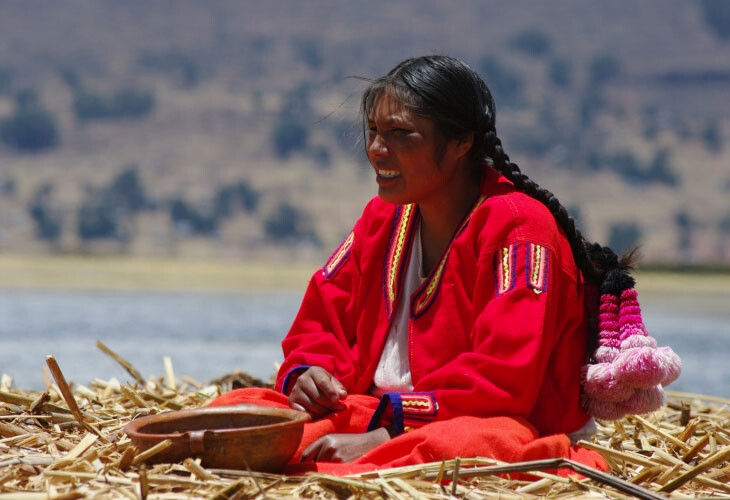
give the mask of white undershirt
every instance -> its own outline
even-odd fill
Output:
[[[422,253],[421,232],[420,223],[412,240],[411,257],[408,264],[399,302],[388,332],[388,336],[386,341],[375,373],[372,387],[370,393],[376,397],[380,397],[387,392],[408,392],[413,390],[409,361],[408,346],[408,329],[410,313],[410,297],[423,282],[425,278],[422,273]]]

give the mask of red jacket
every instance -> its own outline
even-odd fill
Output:
[[[350,234],[310,282],[298,314],[283,343],[285,359],[278,374],[276,389],[287,394],[295,377],[309,366],[322,366],[342,382],[350,393],[369,393],[391,320],[399,300],[410,300],[409,359],[414,392],[384,394],[371,422],[371,428],[378,427],[384,415],[399,431],[459,415],[488,416],[519,416],[527,418],[542,435],[574,432],[589,419],[579,404],[580,386],[579,370],[585,359],[587,325],[583,297],[585,284],[573,260],[568,241],[545,206],[515,189],[511,183],[489,168],[480,198],[458,228],[442,258],[419,289],[409,298],[399,295],[419,214],[417,205],[390,205],[376,198],[369,203]]]

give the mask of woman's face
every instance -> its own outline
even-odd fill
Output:
[[[454,140],[440,141],[435,124],[432,120],[413,114],[392,96],[384,93],[376,102],[368,119],[368,129],[366,145],[368,158],[376,173],[376,181],[379,187],[378,195],[384,201],[396,204],[418,203],[422,204],[438,200],[451,191],[449,188],[456,182],[463,182],[461,172],[468,147],[464,147],[462,142]]]

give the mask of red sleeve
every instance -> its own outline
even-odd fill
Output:
[[[353,387],[356,374],[356,366],[353,360],[356,315],[355,296],[355,287],[359,280],[360,272],[357,263],[357,256],[359,252],[359,237],[363,219],[359,219],[353,230],[333,253],[323,268],[317,271],[311,278],[298,313],[288,333],[282,342],[284,361],[278,372],[275,389],[285,394],[290,390],[296,377],[310,366],[318,366],[324,368],[340,381],[349,391]]]
[[[483,416],[518,416],[529,418],[534,409],[552,355],[564,328],[563,318],[559,312],[577,305],[575,280],[562,271],[552,250],[526,241],[513,241],[505,246],[481,255],[479,263],[480,278],[476,281],[481,290],[475,293],[474,302],[476,316],[471,333],[472,351],[461,353],[417,382],[414,393],[390,393],[381,400],[380,413],[373,419],[372,427],[378,427],[381,414],[391,413],[396,429],[402,431],[435,420],[442,420],[462,415]],[[564,346],[580,355],[581,346]],[[566,377],[578,377],[577,367],[575,375],[568,373]]]

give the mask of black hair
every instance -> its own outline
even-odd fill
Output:
[[[628,272],[634,257],[634,251],[620,258],[614,251],[607,247],[586,240],[565,208],[551,192],[541,187],[522,172],[518,166],[509,159],[496,132],[496,106],[490,91],[482,78],[466,64],[453,57],[437,55],[406,59],[381,78],[372,81],[363,94],[361,104],[364,132],[368,129],[366,123],[378,99],[385,93],[393,96],[414,114],[432,119],[441,135],[447,139],[462,138],[468,135],[473,135],[473,144],[469,154],[471,163],[475,171],[481,172],[485,161],[514,184],[517,189],[539,201],[547,207],[567,237],[576,263],[587,281],[598,285],[600,293],[618,293],[633,286],[633,279]],[[588,347],[592,351],[597,341],[597,329],[594,324],[590,329]]]

